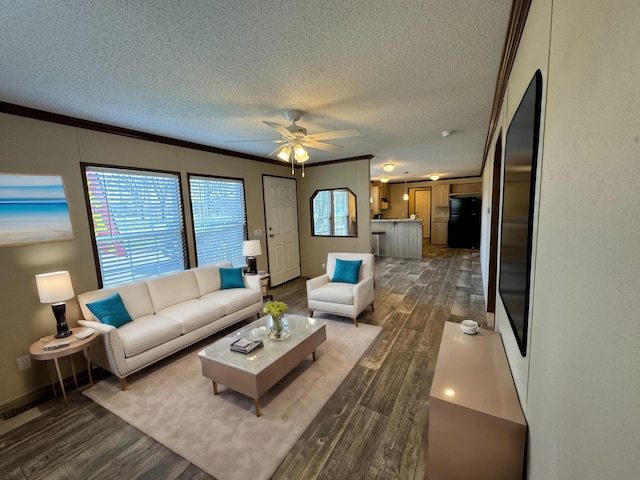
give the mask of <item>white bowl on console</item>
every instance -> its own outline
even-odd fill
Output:
[[[473,335],[477,333],[479,329],[479,327],[478,323],[472,320],[464,320],[461,324],[461,330],[466,334]]]

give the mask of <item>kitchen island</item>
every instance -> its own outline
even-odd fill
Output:
[[[378,235],[379,243],[379,256],[385,256],[415,258],[422,258],[422,245],[423,219],[373,219],[371,222],[371,229],[372,235]]]

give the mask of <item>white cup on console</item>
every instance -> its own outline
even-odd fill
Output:
[[[464,320],[461,324],[461,330],[466,334],[472,335],[477,333],[479,329],[479,327],[478,323],[472,320]]]

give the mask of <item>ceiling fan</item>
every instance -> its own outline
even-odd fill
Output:
[[[302,112],[298,110],[286,110],[285,117],[292,123],[288,127],[275,122],[263,121],[263,123],[277,131],[283,137],[271,141],[282,144],[269,154],[271,156],[276,156],[285,161],[291,160],[292,166],[294,157],[298,163],[303,163],[309,159],[309,155],[305,149],[305,147],[332,152],[339,151],[343,147],[325,142],[323,140],[361,136],[361,132],[357,129],[352,129],[331,131],[314,134],[308,134],[307,129],[295,124],[301,118]],[[265,140],[244,140],[247,141],[267,141]]]

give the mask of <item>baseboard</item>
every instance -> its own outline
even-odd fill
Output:
[[[47,385],[0,406],[0,417],[3,421],[14,417],[51,399],[55,398],[51,385]],[[89,385],[89,378],[86,370],[76,374],[79,386]],[[72,377],[64,379],[65,390],[67,393],[75,389],[75,383]],[[99,368],[95,368],[92,372],[94,382],[108,374]],[[56,390],[59,398],[62,398],[62,394],[56,381]]]

